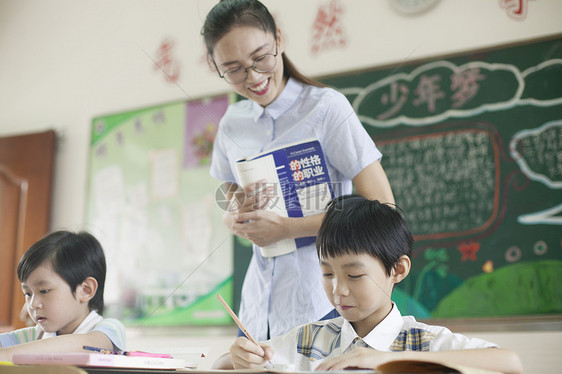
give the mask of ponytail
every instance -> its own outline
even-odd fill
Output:
[[[308,77],[298,70],[291,60],[287,57],[285,53],[283,53],[282,56],[284,67],[284,76],[287,78],[292,78],[304,84],[310,85],[318,87],[327,87],[326,85],[318,81]]]

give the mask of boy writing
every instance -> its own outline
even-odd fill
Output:
[[[244,337],[237,339],[230,349],[230,355],[222,356],[215,365],[219,369],[263,366],[269,359],[273,365],[294,365],[296,371],[309,370],[339,370],[349,368],[373,369],[383,363],[395,360],[415,360],[476,367],[489,370],[513,373],[522,372],[520,360],[515,353],[480,339],[466,337],[439,326],[431,326],[418,322],[411,316],[402,316],[391,298],[392,288],[409,274],[411,264],[410,258],[413,247],[413,238],[408,226],[399,212],[390,206],[355,195],[340,196],[330,203],[317,236],[317,248],[322,274],[322,281],[326,295],[342,317],[304,325],[291,330],[288,334],[274,338],[260,345],[256,345]]]
[[[26,301],[27,312],[37,326],[20,329],[7,333],[0,334],[0,361],[11,361],[13,353],[80,352],[84,345],[92,346],[113,350],[125,350],[125,328],[118,320],[102,317],[104,305],[103,295],[106,272],[105,257],[101,246],[95,237],[86,232],[76,233],[65,231],[57,231],[38,241],[25,252],[18,265],[17,272]]]

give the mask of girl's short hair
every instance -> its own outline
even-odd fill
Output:
[[[333,200],[328,204],[326,213],[318,233],[316,244],[319,257],[337,257],[346,254],[368,254],[381,260],[389,276],[392,270],[399,259],[403,255],[411,256],[414,240],[408,225],[402,215],[396,207],[357,195],[344,195]]]
[[[89,311],[96,310],[99,314],[103,314],[104,304],[103,294],[106,274],[106,262],[102,247],[98,240],[92,235],[86,232],[73,233],[68,231],[56,231],[46,236],[34,244],[24,253],[17,267],[17,275],[20,282],[26,281],[31,272],[48,261],[54,270],[70,287],[74,295],[77,287],[88,277],[96,278],[98,285],[97,292],[89,302]]]

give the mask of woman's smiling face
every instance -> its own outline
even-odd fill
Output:
[[[284,68],[281,55],[285,51],[279,31],[277,41],[274,35],[258,28],[246,26],[240,26],[232,29],[217,42],[214,49],[213,58],[220,74],[223,75],[227,70],[238,68],[247,69],[247,78],[240,83],[231,84],[235,92],[246,98],[254,101],[264,107],[272,103],[281,93],[286,84],[286,80],[283,74]],[[272,70],[264,73],[259,73],[251,67],[255,60],[267,54],[275,54],[277,50],[276,63]]]

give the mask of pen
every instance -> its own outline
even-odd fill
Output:
[[[218,299],[237,325],[250,341],[259,346],[260,346],[258,342],[252,337],[238,317],[236,315],[225,301],[220,294],[216,294]],[[271,362],[267,359],[267,363],[272,366]]]
[[[104,354],[125,355],[125,351],[115,351],[107,349],[90,346],[85,346],[87,345],[83,346],[83,349],[90,351],[93,351],[98,352]]]
[[[171,354],[152,353],[139,351],[115,351],[107,349],[90,346],[83,346],[83,349],[98,352],[104,354],[124,355],[134,357],[146,357],[167,358],[172,358]]]

